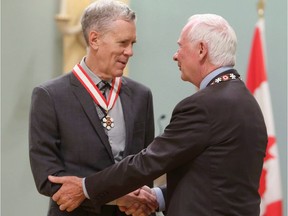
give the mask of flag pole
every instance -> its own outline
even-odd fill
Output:
[[[247,73],[247,79],[246,83],[247,87],[255,97],[263,113],[267,129],[268,139],[266,153],[266,157],[264,158],[263,167],[259,183],[259,189],[258,191],[261,198],[260,209],[260,216],[283,216],[283,202],[281,186],[281,176],[279,162],[279,158],[276,137],[270,93],[266,72],[265,56],[264,23],[264,16],[265,0],[258,0],[257,6],[258,20],[255,27]]]
[[[263,18],[264,16],[265,1],[266,0],[259,0],[257,6],[258,16],[259,18]]]

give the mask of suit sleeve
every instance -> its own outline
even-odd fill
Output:
[[[65,172],[63,163],[61,159],[60,144],[60,137],[58,129],[57,120],[57,116],[54,108],[53,101],[52,97],[46,89],[42,87],[36,87],[33,91],[31,104],[29,124],[29,151],[30,163],[32,171],[36,186],[39,192],[40,193],[47,196],[51,196],[58,190],[59,186],[51,184],[48,179],[48,175],[60,175]]]
[[[136,155],[127,157],[119,163],[112,166],[96,174],[86,178],[85,185],[90,198],[101,204],[108,202],[129,192],[132,191],[150,181],[192,160],[206,148],[208,144],[209,134],[209,125],[207,119],[207,114],[206,110],[195,103],[186,100],[177,105],[173,112],[170,123],[166,128],[164,132],[161,136],[155,138],[153,142],[145,149]]]

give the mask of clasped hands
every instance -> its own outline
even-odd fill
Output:
[[[82,186],[82,178],[71,176],[58,177],[54,176],[49,176],[48,178],[50,182],[58,184],[62,184],[61,188],[52,196],[52,199],[58,204],[61,211],[65,211],[71,212],[81,204],[86,198]],[[158,204],[156,198],[156,196],[153,191],[148,186],[144,186],[130,193],[115,200],[117,206],[119,207],[120,211],[125,212],[125,214],[135,216],[145,216],[149,215],[154,212],[158,208]]]

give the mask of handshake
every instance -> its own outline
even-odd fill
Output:
[[[124,196],[117,199],[116,200],[116,204],[122,212],[125,212],[125,214],[135,216],[144,216],[149,215],[154,212],[155,212],[158,207],[158,204],[156,198],[155,192],[148,187],[144,186]]]
[[[125,212],[126,215],[139,216],[147,216],[156,211],[158,207],[158,203],[156,199],[156,195],[154,191],[147,186],[144,186],[140,188],[113,201],[113,204],[115,204],[119,207],[120,211]],[[53,176],[49,176],[48,179],[53,183],[62,184],[61,188],[52,196],[52,199],[58,204],[61,211],[65,211],[71,212],[81,204],[86,198],[83,190],[82,181],[84,179],[77,177],[73,176],[57,177]]]

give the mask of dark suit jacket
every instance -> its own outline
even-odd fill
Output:
[[[35,88],[32,95],[29,138],[30,146],[30,157],[31,167],[37,188],[40,193],[47,196],[51,196],[58,190],[59,186],[51,184],[47,178],[50,175],[64,176],[65,175],[74,175],[83,177],[99,171],[114,164],[112,152],[106,135],[98,117],[94,102],[89,94],[72,73],[70,73],[45,83]],[[126,144],[124,154],[124,158],[128,155],[137,153],[147,146],[154,139],[154,119],[153,112],[152,95],[150,90],[144,86],[126,77],[123,77],[121,90],[119,96],[121,100],[125,122],[126,130]],[[57,204],[51,201],[49,215],[73,215],[61,213],[58,209]],[[100,212],[100,207],[94,208],[92,203],[86,200],[83,205],[90,211],[96,212]],[[76,216],[82,215],[82,209],[78,210]]]
[[[258,216],[260,200],[258,188],[267,142],[267,132],[261,111],[256,101],[247,89],[242,81],[238,79],[212,85],[183,100],[175,107],[169,124],[162,135],[157,137],[145,150],[135,156],[127,157],[119,163],[101,172],[86,178],[85,184],[89,195],[99,204],[104,203],[128,192],[167,172],[167,188],[166,211],[168,216]],[[113,176],[119,176],[116,180]],[[121,176],[123,172],[127,173]]]

